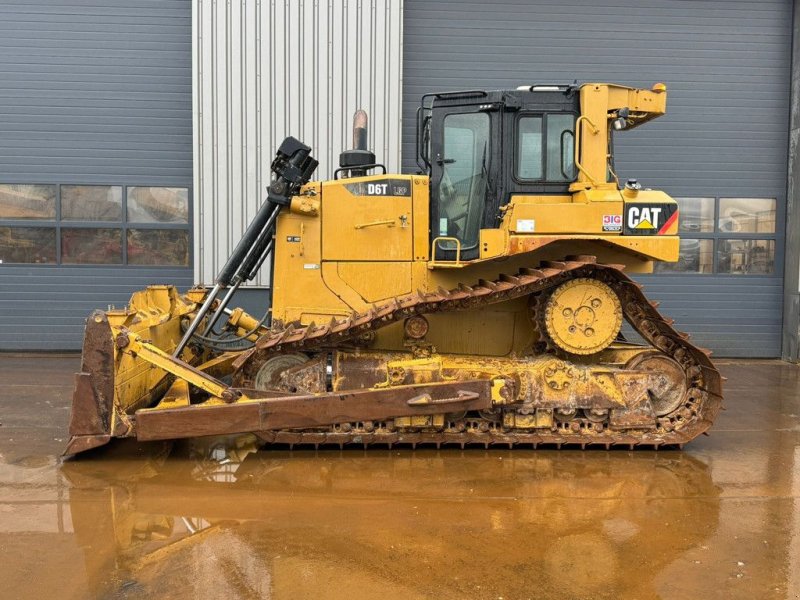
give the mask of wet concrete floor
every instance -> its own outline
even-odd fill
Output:
[[[173,446],[118,444],[85,460],[59,461],[58,454],[64,446],[73,372],[78,368],[78,356],[0,356],[0,596],[11,598],[348,598],[507,598],[800,598],[800,368],[775,361],[720,362],[726,383],[727,406],[711,436],[698,439],[683,451],[461,450],[410,449],[257,451],[247,437]]]

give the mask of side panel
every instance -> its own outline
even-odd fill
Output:
[[[351,311],[346,304],[326,286],[323,280],[320,250],[320,219],[291,214],[284,211],[278,218],[276,237],[275,264],[272,307],[274,319],[283,322],[300,320],[306,323],[313,321],[330,320],[330,316],[325,319],[320,319],[321,315],[345,315]]]
[[[412,213],[411,176],[389,176],[367,177],[329,181],[322,184],[323,194],[322,257],[323,261],[411,261],[413,257],[413,220]]]
[[[621,216],[623,202],[621,200],[614,202],[562,203],[549,204],[543,203],[514,205],[504,221],[511,232],[524,234],[581,233],[596,234],[600,235],[618,233],[608,229],[607,217]]]
[[[371,303],[411,293],[411,262],[395,262],[381,264],[378,268],[374,262],[340,262],[337,266],[338,278],[353,290],[367,303]],[[330,284],[326,277],[326,283]]]

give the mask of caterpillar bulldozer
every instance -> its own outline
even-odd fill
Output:
[[[535,85],[501,91],[470,90],[423,95],[416,119],[417,174],[389,174],[367,147],[367,114],[355,113],[353,149],[342,152],[333,180],[311,181],[317,163],[309,147],[291,136],[282,142],[275,157],[267,197],[210,289],[198,286],[181,295],[172,285],[156,285],[136,293],[124,309],[93,312],[87,319],[81,369],[76,378],[67,454],[77,454],[119,438],[162,440],[253,432],[264,444],[301,445],[445,444],[591,446],[679,446],[709,429],[722,404],[721,378],[708,356],[660,314],[627,273],[650,273],[656,261],[676,261],[679,253],[678,204],[663,191],[643,188],[635,179],[620,183],[614,168],[613,141],[618,134],[666,113],[666,85],[643,89],[603,83]],[[235,292],[268,262],[271,266],[270,307],[261,319],[231,305]]]

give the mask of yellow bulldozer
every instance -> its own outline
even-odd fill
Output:
[[[621,183],[614,170],[614,136],[666,113],[666,85],[641,90],[608,83],[563,85],[535,85],[500,91],[471,90],[423,95],[417,114],[416,135],[418,174],[389,174],[367,147],[367,114],[355,113],[353,149],[342,152],[333,180],[310,181],[317,164],[309,147],[291,136],[281,143],[271,167],[273,175],[265,201],[210,289],[199,287],[182,294],[167,284],[136,292],[124,309],[93,312],[87,320],[81,370],[76,376],[67,455],[83,452],[118,438],[160,440],[254,432],[265,444],[304,445],[444,444],[590,446],[681,445],[709,429],[722,404],[721,378],[705,351],[694,346],[643,294],[640,285],[622,273],[652,273],[654,261],[676,261],[679,251],[677,202],[661,191],[644,188],[634,179]],[[238,288],[254,278],[266,261],[271,265],[270,308],[262,319],[230,306]]]

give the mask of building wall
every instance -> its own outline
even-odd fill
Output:
[[[192,283],[191,266],[135,266],[136,258],[123,240],[136,219],[125,219],[125,198],[121,198],[120,214],[107,223],[97,220],[80,224],[85,229],[108,229],[121,265],[63,264],[65,259],[85,263],[79,256],[67,257],[71,249],[62,245],[77,224],[63,219],[59,201],[64,184],[116,185],[115,192],[126,197],[128,186],[164,186],[182,188],[191,200],[192,171],[191,72],[191,10],[189,0],[131,0],[125,3],[102,0],[87,3],[74,0],[22,1],[0,4],[0,71],[4,75],[0,89],[0,184],[53,184],[52,214],[36,219],[6,211],[0,218],[0,253],[7,257],[0,266],[0,350],[59,350],[80,348],[84,319],[94,307],[124,306],[133,291],[149,283],[172,283],[185,287]],[[45,263],[15,264],[9,248],[34,225],[53,239],[47,243]],[[191,222],[180,225],[141,225],[145,228],[172,228],[191,243]]]
[[[306,0],[278,0],[269,3],[252,0],[230,3],[213,0],[196,0],[193,4],[194,40],[193,48],[195,159],[195,278],[203,283],[211,283],[264,199],[270,179],[270,165],[279,144],[289,134],[313,147],[313,155],[320,163],[314,179],[332,178],[341,151],[352,146],[352,116],[358,108],[368,111],[370,147],[391,172],[400,168],[400,110],[402,78],[402,0],[356,0],[329,2]],[[266,267],[252,284],[266,286],[270,278]]]
[[[617,147],[619,172],[680,197],[776,198],[775,261],[771,275],[703,275],[669,274],[643,278],[652,297],[701,343],[724,355],[777,356],[780,349],[792,12],[790,0],[706,0],[664,4],[656,0],[597,2],[586,0],[504,0],[494,3],[406,0],[291,1],[135,0],[129,3],[21,0],[0,6],[0,68],[5,76],[0,91],[0,184],[52,184],[57,206],[64,184],[118,185],[125,203],[129,186],[185,187],[193,209],[187,223],[168,226],[189,233],[192,267],[62,264],[61,230],[76,226],[57,215],[44,221],[0,218],[0,241],[9,228],[41,226],[55,230],[55,262],[44,264],[0,264],[0,349],[67,349],[79,347],[84,318],[94,306],[123,305],[132,291],[150,283],[210,282],[264,196],[274,150],[286,134],[308,142],[321,162],[317,178],[331,177],[341,150],[349,146],[351,119],[355,108],[367,108],[371,118],[371,145],[390,170],[399,170],[401,137],[405,171],[414,171],[413,122],[418,99],[424,92],[478,86],[500,88],[535,82],[607,80],[645,86],[665,80],[670,88],[668,115],[640,130],[625,133]],[[696,235],[718,245],[731,236],[716,232]],[[133,226],[124,218],[110,225],[124,233]],[[195,130],[193,171],[191,135]],[[83,223],[88,229],[109,224]]]
[[[791,107],[788,158],[786,252],[784,291],[784,310],[782,359],[800,362],[800,163],[798,153],[800,143],[800,0],[793,0],[793,31],[792,54],[791,91],[790,97]]]
[[[406,0],[404,10],[403,164],[406,170],[415,169],[414,116],[421,95],[430,91],[483,88],[504,89],[532,83],[606,81],[645,87],[665,81],[669,89],[667,115],[642,128],[617,136],[616,165],[621,179],[636,178],[645,186],[660,187],[675,197],[711,197],[712,225],[718,215],[720,197],[776,199],[775,226],[770,233],[682,232],[683,237],[711,240],[717,251],[730,245],[729,239],[767,238],[775,245],[775,258],[771,274],[661,274],[641,278],[651,299],[662,300],[661,310],[677,319],[677,326],[693,333],[697,342],[725,356],[780,356],[782,285],[785,222],[789,100],[792,35],[792,2],[788,0],[741,1],[715,0],[668,2],[649,0],[592,1],[588,0],[505,0],[489,3],[475,2]]]

